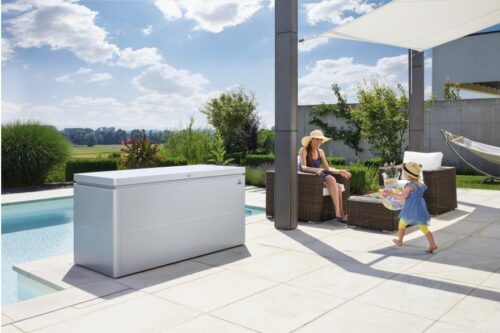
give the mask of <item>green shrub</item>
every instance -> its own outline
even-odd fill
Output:
[[[243,154],[239,153],[226,153],[225,157],[232,160],[232,163],[239,165],[242,165],[242,160],[244,160]]]
[[[32,121],[22,122],[18,121],[6,125],[2,125],[2,141],[1,145],[2,153],[2,182],[3,186],[28,186],[42,184],[51,169],[55,166],[64,162],[70,155],[70,145],[58,131],[54,127],[36,122]]]
[[[276,157],[272,154],[260,155],[253,155],[248,154],[250,155],[246,155],[244,163],[245,166],[256,167],[266,164],[274,164],[275,158]]]
[[[121,154],[118,152],[114,152],[110,154],[109,153],[108,158],[115,159],[121,159]]]
[[[53,167],[49,172],[45,179],[45,183],[65,182],[65,167],[66,163],[62,163]]]
[[[264,154],[271,154],[274,152],[275,132],[274,130],[265,129],[261,129],[258,133],[258,148],[257,150],[262,152]]]
[[[265,169],[260,167],[246,167],[245,176],[246,181],[246,185],[252,185],[260,187],[265,187]]]
[[[129,169],[142,168],[154,167],[159,165],[163,159],[162,157],[158,155],[159,149],[159,143],[153,143],[147,139],[146,133],[143,129],[141,138],[137,139],[130,138],[127,142],[122,142],[126,148],[122,148],[121,151],[124,152],[123,161],[124,166]]]
[[[230,158],[226,158],[226,151],[224,147],[224,143],[223,138],[219,131],[216,131],[210,143],[210,147],[209,152],[210,157],[207,162],[219,165],[226,165],[234,161]]]
[[[326,158],[329,165],[344,165],[346,164],[346,160],[345,157],[337,156],[329,156]]]
[[[118,169],[118,162],[113,159],[79,159],[68,161],[66,164],[65,181],[72,181],[75,173],[95,172],[102,171],[112,171]]]
[[[159,154],[165,158],[183,158],[190,164],[205,163],[208,157],[210,138],[209,132],[205,130],[193,129],[194,120],[191,118],[187,128],[182,130],[169,132],[165,139],[164,147]]]
[[[160,162],[158,166],[162,167],[177,166],[188,165],[188,163],[185,159],[181,158],[166,158]]]
[[[378,185],[374,188],[374,180],[377,170],[375,169],[357,165],[337,165],[333,166],[330,166],[339,169],[345,169],[351,172],[350,187],[350,195],[357,195],[369,193],[378,190]]]
[[[361,165],[368,167],[371,167],[376,168],[384,166],[384,162],[381,158],[377,157],[373,157],[375,158],[364,159],[366,160],[361,160]]]

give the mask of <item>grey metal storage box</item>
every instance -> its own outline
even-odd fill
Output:
[[[204,165],[141,169],[75,174],[74,199],[74,255],[75,263],[113,277],[118,277],[243,244],[245,236],[244,190],[245,184],[245,168],[239,167]]]

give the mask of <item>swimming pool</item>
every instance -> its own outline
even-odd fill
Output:
[[[68,198],[44,200],[32,202],[2,205],[2,302],[3,306],[52,292],[57,290],[41,284],[13,271],[13,265],[73,252],[73,197]],[[245,211],[246,216],[259,214],[265,211],[260,208],[246,206]]]

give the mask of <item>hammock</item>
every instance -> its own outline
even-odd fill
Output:
[[[500,176],[495,176],[491,175],[486,172],[481,170],[470,163],[466,159],[461,156],[455,148],[454,145],[466,149],[472,153],[492,163],[500,166],[500,147],[485,144],[471,140],[462,136],[455,135],[443,129],[441,129],[442,134],[447,144],[450,148],[464,163],[468,165],[475,170],[485,175],[490,178],[500,180]]]

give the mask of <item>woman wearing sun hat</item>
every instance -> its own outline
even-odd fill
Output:
[[[304,136],[301,141],[303,147],[299,150],[300,164],[300,168],[302,172],[314,173],[321,177],[325,185],[329,190],[335,209],[336,219],[343,222],[347,222],[347,214],[343,211],[342,196],[343,186],[336,181],[332,174],[338,174],[345,178],[350,178],[351,176],[350,171],[330,168],[326,159],[324,151],[319,147],[324,143],[331,139],[324,136],[321,130],[312,130],[308,136]]]

